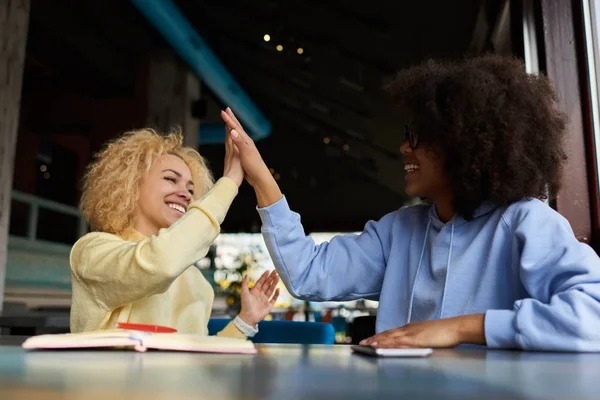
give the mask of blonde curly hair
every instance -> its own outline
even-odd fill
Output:
[[[84,177],[80,209],[93,230],[117,234],[121,233],[133,225],[133,215],[139,196],[139,188],[144,174],[148,172],[155,161],[162,155],[171,154],[180,157],[189,167],[196,190],[192,196],[194,200],[200,198],[212,187],[214,180],[205,160],[195,149],[183,146],[183,137],[179,129],[164,135],[152,129],[141,129],[127,132],[107,144],[101,151],[96,154]]]

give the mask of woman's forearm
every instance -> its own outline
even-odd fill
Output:
[[[257,183],[254,187],[255,192],[259,208],[267,207],[275,203],[280,200],[283,196],[281,191],[277,183],[273,177],[270,175],[264,178],[261,182]]]

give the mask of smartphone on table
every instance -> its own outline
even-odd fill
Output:
[[[427,357],[434,351],[430,348],[378,348],[370,346],[360,345],[352,345],[351,349],[356,353],[377,357]]]

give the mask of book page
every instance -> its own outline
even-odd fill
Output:
[[[160,333],[141,337],[143,347],[154,349],[200,352],[230,353],[247,354],[252,354],[256,353],[256,349],[254,345],[251,341],[244,339],[230,338],[189,334],[171,333]]]
[[[140,339],[136,338],[134,333],[126,330],[115,329],[113,330],[105,330],[89,332],[61,334],[52,334],[40,335],[28,338],[21,346],[26,349],[39,349],[50,348],[54,349],[65,348],[85,348],[108,347],[134,346],[139,345]]]
[[[175,333],[156,333],[118,329],[65,334],[51,334],[35,336],[27,339],[21,346],[25,349],[61,349],[119,347],[133,348],[138,351],[145,351],[149,349],[198,352],[249,354],[255,354],[256,350],[254,345],[251,341],[243,339]]]

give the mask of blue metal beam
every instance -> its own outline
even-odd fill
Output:
[[[260,140],[270,135],[271,129],[270,123],[222,64],[209,47],[177,7],[171,0],[130,0],[162,35],[172,47],[188,65],[217,96],[225,104],[232,108],[254,140]],[[222,132],[221,144],[224,139],[224,132]]]
[[[223,144],[225,140],[225,124],[219,124],[216,123],[212,124],[201,124],[199,132],[199,144]]]

